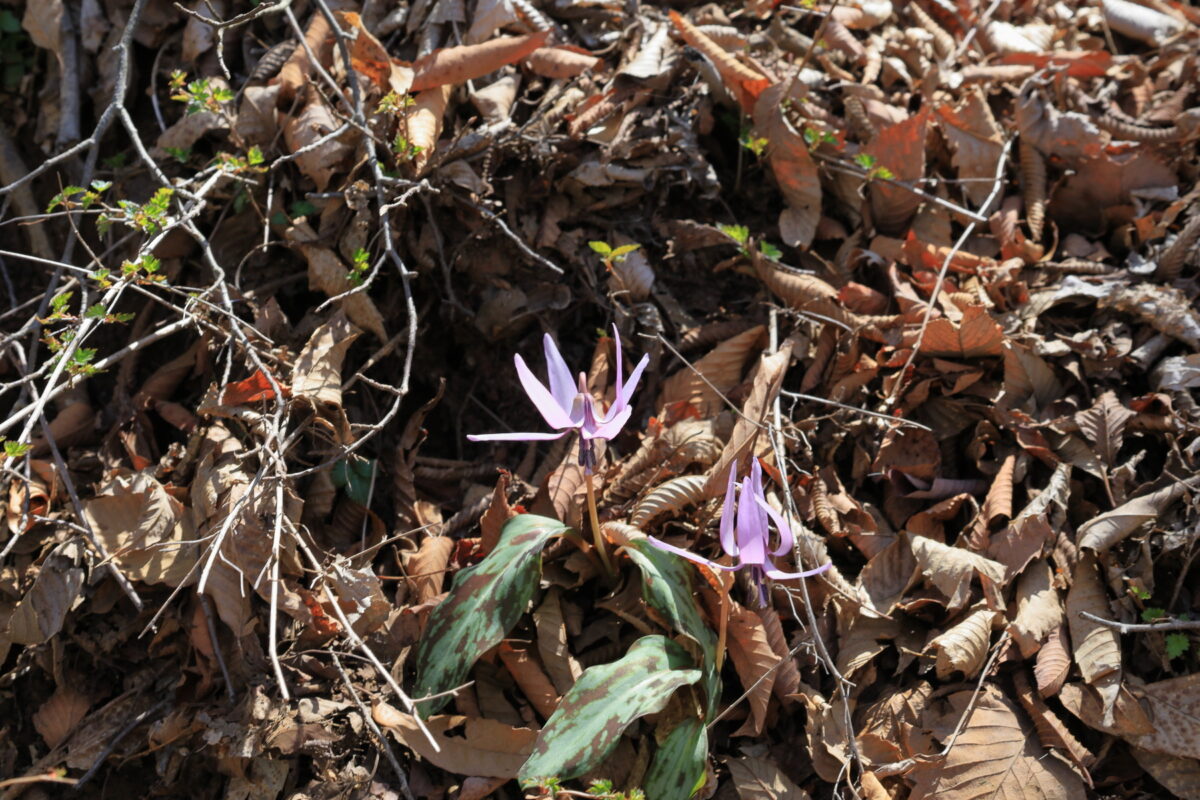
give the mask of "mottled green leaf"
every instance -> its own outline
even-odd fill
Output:
[[[448,691],[463,684],[471,667],[482,654],[500,642],[515,625],[532,600],[541,576],[541,552],[548,541],[567,529],[560,521],[525,513],[514,517],[505,524],[498,544],[482,562],[459,572],[455,577],[448,597],[432,611],[417,650],[417,679],[412,696],[419,698]],[[450,698],[444,697],[420,704],[422,716],[427,716],[439,710]]]
[[[659,549],[650,544],[648,539],[636,539],[625,545],[624,551],[641,571],[643,580],[643,597],[649,606],[662,615],[679,631],[697,643],[704,657],[704,689],[708,703],[708,716],[715,714],[720,694],[720,683],[715,664],[716,636],[701,618],[692,594],[691,581],[692,570],[683,559]]]
[[[643,783],[647,797],[657,800],[689,800],[705,783],[705,765],[708,747],[706,728],[698,718],[688,718],[677,725],[658,747]]]
[[[567,779],[579,776],[599,764],[617,744],[624,730],[636,719],[662,710],[676,689],[699,681],[702,672],[692,668],[693,660],[681,646],[661,635],[640,637],[620,661],[588,668],[565,696],[539,735],[531,755],[517,776],[524,784],[535,784],[545,778]]]

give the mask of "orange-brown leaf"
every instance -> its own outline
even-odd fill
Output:
[[[734,93],[745,112],[750,114],[754,109],[755,101],[764,90],[772,84],[771,80],[761,73],[743,64],[734,56],[706,35],[688,20],[672,9],[668,14],[684,40],[712,62],[729,88]]]
[[[417,92],[438,87],[452,87],[483,76],[524,58],[545,45],[549,32],[545,31],[527,35],[512,37],[502,37],[478,44],[444,48],[435,51],[419,59],[413,65],[414,73],[411,90]]]

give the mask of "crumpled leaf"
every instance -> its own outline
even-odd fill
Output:
[[[723,758],[724,762],[729,769],[731,778],[740,800],[808,800],[809,794],[793,783],[773,762],[766,759],[746,756],[739,758]]]
[[[290,152],[297,155],[295,160],[301,171],[315,183],[318,192],[324,192],[333,175],[343,168],[343,162],[352,154],[354,147],[339,137],[329,137],[342,126],[327,105],[314,92],[310,92],[308,101],[299,113],[285,119],[283,126],[284,140]]]
[[[1145,524],[1154,520],[1183,496],[1196,479],[1183,482],[1174,482],[1148,494],[1133,498],[1127,502],[1084,523],[1077,529],[1078,547],[1103,552],[1124,539]]]
[[[769,87],[758,97],[753,109],[755,126],[767,140],[768,161],[787,205],[780,217],[780,232],[784,242],[790,246],[805,249],[812,244],[821,215],[822,191],[817,166],[802,135],[792,125],[784,115],[783,103],[786,84]]]
[[[78,565],[83,554],[81,544],[76,540],[70,540],[57,546],[44,559],[33,584],[18,603],[8,621],[6,636],[12,643],[30,645],[42,644],[60,631],[68,613],[80,595],[84,580],[84,570]]]
[[[306,259],[309,267],[308,274],[310,288],[317,289],[332,297],[340,295],[354,288],[348,277],[349,269],[331,248],[313,244],[298,244],[299,249]],[[382,343],[388,340],[382,315],[368,293],[362,290],[342,298],[338,303],[352,322],[374,334]]]
[[[513,779],[531,751],[536,733],[530,729],[513,727],[495,720],[453,715],[438,715],[427,718],[425,724],[441,748],[435,751],[413,717],[397,710],[383,701],[376,701],[371,710],[375,721],[393,733],[401,743],[434,765],[454,774]]]
[[[1122,665],[1120,642],[1118,632],[1113,628],[1081,616],[1080,611],[1104,618],[1109,618],[1107,593],[1098,573],[1095,556],[1089,553],[1079,560],[1072,577],[1072,585],[1066,600],[1067,618],[1073,646],[1074,657],[1086,682],[1095,687],[1103,697],[1105,723],[1111,724],[1116,695],[1120,688]]]
[[[994,590],[990,589],[989,583],[993,586],[1002,582],[1006,571],[1003,565],[962,548],[952,547],[923,536],[912,536],[908,539],[920,573],[943,593],[948,599],[947,612],[954,613],[966,607],[972,576],[978,574],[984,585],[985,593],[994,594]]]
[[[517,37],[501,37],[481,43],[439,49],[417,60],[413,65],[414,73],[410,90],[415,93],[438,87],[451,87],[482,77],[507,65],[520,60],[544,45],[550,32],[544,31]]]
[[[944,680],[955,672],[962,672],[964,679],[972,679],[977,675],[986,660],[993,623],[998,613],[985,607],[975,609],[959,622],[949,627],[930,642],[929,647],[936,651],[936,671],[939,678]]]

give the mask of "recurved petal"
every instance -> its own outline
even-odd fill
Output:
[[[755,503],[755,496],[752,489],[751,479],[748,477],[743,480],[741,494],[737,512],[737,541],[741,560],[748,564],[762,564],[766,563],[769,530],[765,522],[765,517]]]
[[[558,439],[567,434],[569,431],[561,431],[556,433],[528,432],[467,435],[468,440],[473,441],[536,441],[553,440]]]
[[[590,429],[586,425],[580,430],[583,437],[588,439],[597,438],[608,440],[617,436],[632,414],[632,408],[625,407],[609,420]]]
[[[576,392],[570,370],[549,333],[544,335],[544,349],[551,394],[561,408],[566,409],[570,407]]]
[[[703,557],[684,549],[673,546],[648,535],[647,539],[651,544],[657,548],[710,568],[710,569],[726,571],[735,571],[741,568],[741,564],[730,566],[723,565]]]
[[[514,359],[519,378],[525,391],[540,413],[550,426],[559,429],[574,427],[568,412],[558,403],[550,392],[531,372],[519,354]]]
[[[730,466],[728,481],[720,523],[720,541],[723,551],[734,557],[738,556],[735,521],[736,511],[736,478],[738,466],[736,458]]]
[[[769,565],[765,570],[765,574],[774,580],[790,580],[811,577],[824,572],[832,566],[831,561],[825,564],[812,570],[796,573],[790,573],[781,571]]]
[[[627,381],[618,387],[618,391],[612,408],[609,413],[611,414],[613,409],[621,409],[627,407],[636,389],[641,376],[649,361],[649,354],[644,354],[642,358],[634,369]]]
[[[767,514],[774,523],[779,533],[779,545],[770,551],[771,555],[777,557],[791,551],[794,546],[794,536],[791,528],[781,514],[768,504],[763,496],[756,495],[755,500],[760,509]]]

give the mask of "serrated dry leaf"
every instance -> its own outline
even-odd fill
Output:
[[[405,111],[401,125],[409,144],[415,151],[411,160],[413,170],[417,175],[421,174],[433,155],[440,137],[447,106],[453,88],[450,84],[427,89],[417,94],[413,102]]]
[[[309,288],[320,290],[330,297],[338,296],[355,288],[347,276],[350,270],[331,248],[310,244],[297,245],[308,263]],[[375,335],[382,343],[388,339],[382,315],[367,292],[360,291],[343,298],[337,302],[352,322]]]
[[[910,536],[909,541],[919,572],[948,598],[947,612],[953,614],[967,607],[972,576],[978,574],[983,582],[985,595],[994,595],[998,598],[992,587],[1001,584],[1005,575],[1005,567],[1001,564],[966,550],[949,546],[923,536]]]
[[[955,672],[962,672],[964,679],[970,680],[976,676],[986,660],[993,623],[999,613],[981,606],[969,612],[967,616],[930,641],[929,647],[936,652],[936,672],[939,678],[944,680]]]
[[[511,675],[526,698],[543,718],[548,719],[553,713],[561,698],[542,666],[526,647],[504,642],[499,647],[498,654],[505,667]]]
[[[799,672],[783,631],[778,612],[769,607],[755,609],[763,624],[763,628],[772,649],[781,662],[776,670],[773,691],[781,701],[798,691],[801,681]]]
[[[1003,135],[980,89],[974,88],[966,92],[966,96],[958,107],[952,109],[947,103],[937,106],[936,111],[941,127],[953,148],[953,163],[960,179],[965,181],[963,189],[971,203],[978,207],[985,202],[991,191],[991,182],[997,173],[997,164],[1003,150]]]
[[[794,784],[774,763],[765,759],[752,757],[724,758],[723,761],[729,770],[734,787],[740,800],[809,800],[809,794]]]
[[[1137,689],[1135,697],[1129,690],[1122,691],[1113,720],[1107,720],[1097,693],[1082,684],[1066,684],[1060,693],[1064,705],[1089,726],[1124,739],[1134,746],[1153,752],[1184,758],[1200,758],[1200,672],[1148,684]]]
[[[820,694],[802,685],[801,696],[807,708],[808,718],[805,731],[809,752],[815,771],[820,778],[828,782],[835,782],[843,776],[850,763],[849,740],[846,729],[846,706],[841,697],[836,695],[833,704],[826,701]]]
[[[679,477],[667,480],[652,489],[639,500],[630,517],[630,524],[639,528],[644,528],[657,517],[663,514],[677,512],[684,508],[704,501],[707,478],[703,475]]]
[[[944,317],[931,320],[919,342],[920,354],[927,356],[938,356],[961,359],[1003,356],[1006,340],[1003,331],[982,306],[968,305],[963,309],[963,319],[957,324]],[[917,339],[918,331],[905,332],[904,344],[908,347],[918,346]]]
[[[1116,695],[1120,687],[1122,663],[1119,635],[1115,629],[1081,616],[1080,611],[1107,619],[1110,613],[1106,590],[1098,572],[1095,556],[1089,553],[1079,560],[1072,576],[1072,584],[1067,596],[1066,605],[1067,617],[1075,660],[1085,681],[1095,687],[1104,699],[1104,713],[1106,722],[1111,722]]]
[[[603,60],[580,48],[569,46],[556,46],[552,47],[541,47],[535,50],[526,57],[524,63],[532,72],[540,76],[555,79],[566,79],[573,78],[590,70],[597,69],[604,64]]]
[[[44,643],[60,631],[68,613],[74,605],[83,587],[84,571],[79,565],[83,554],[79,540],[72,539],[57,546],[43,560],[35,581],[18,603],[9,618],[5,635],[11,643],[31,645]]]
[[[1040,740],[1045,748],[1062,750],[1086,776],[1086,769],[1094,762],[1094,756],[1070,731],[1062,721],[1033,689],[1025,672],[1019,670],[1012,674],[1018,700],[1025,711],[1033,721]]]
[[[422,542],[418,550],[408,555],[404,563],[409,589],[408,602],[417,605],[429,601],[441,594],[449,560],[455,549],[455,540],[448,536],[427,536]]]
[[[727,625],[728,653],[744,688],[749,694],[748,700],[752,715],[733,736],[757,736],[762,733],[776,674],[773,669],[780,659],[772,648],[762,621],[756,613],[733,602]]]
[[[131,579],[151,584],[180,585],[194,566],[198,553],[198,544],[193,541],[192,525],[185,515],[183,505],[169,495],[160,483],[144,473],[117,478],[98,495],[84,504],[84,515],[93,531],[125,575]]]
[[[999,798],[1005,800],[1083,800],[1086,796],[1081,779],[1063,763],[1049,758],[1012,703],[993,686],[985,685],[974,706],[969,725],[964,728],[944,761],[920,762],[906,777],[914,784],[910,800],[979,800],[986,798]],[[972,702],[973,691],[961,691],[948,697],[950,710],[934,727],[934,735],[942,741],[948,739],[959,718]]]
[[[310,337],[295,362],[291,388],[293,397],[307,399],[319,408],[324,406],[341,411],[342,403],[342,365],[347,349],[361,333],[347,318],[344,313],[339,312],[330,320],[319,327]]]
[[[1063,604],[1053,583],[1053,577],[1049,563],[1044,558],[1034,563],[1022,573],[1016,589],[1016,614],[1008,629],[1021,651],[1022,656],[1027,658],[1039,649],[1044,641],[1062,625],[1064,616]]]
[[[744,112],[750,113],[754,110],[756,101],[772,82],[767,76],[745,65],[674,10],[669,10],[669,16],[671,21],[687,43],[700,52],[716,67],[726,85],[738,100]]]
[[[752,354],[760,351],[765,327],[758,325],[723,341],[701,358],[665,380],[663,384],[658,404],[660,408],[684,402],[695,407],[702,419],[712,416],[725,406],[721,396],[727,393],[741,382],[745,364]]]
[[[318,192],[324,192],[334,174],[343,168],[343,163],[353,152],[353,146],[343,141],[341,137],[329,137],[342,126],[329,108],[315,91],[310,91],[308,100],[300,113],[285,118],[283,125],[284,139],[290,152],[294,154],[304,150],[294,159],[300,170],[315,183]]]

